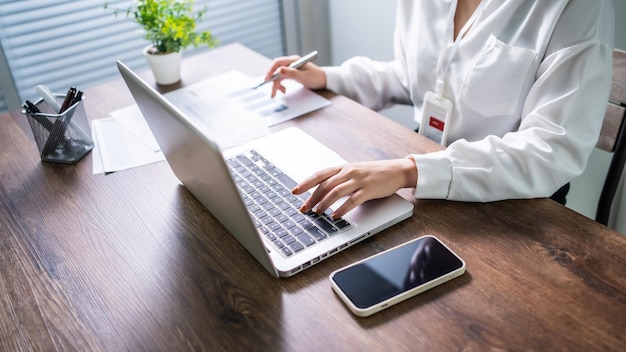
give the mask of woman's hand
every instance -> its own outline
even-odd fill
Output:
[[[331,215],[335,218],[341,217],[354,208],[368,200],[386,197],[391,195],[401,188],[415,187],[417,180],[417,169],[413,158],[400,159],[354,163],[328,168],[317,172],[299,184],[291,191],[295,194],[301,194],[312,188],[318,186],[310,197],[305,201],[300,210],[306,212],[315,208],[315,212],[322,213],[335,202],[346,195],[348,199]]]
[[[296,55],[291,56],[275,58],[264,79],[267,81],[276,73],[280,74],[280,78],[279,78],[273,82],[271,97],[274,98],[278,90],[285,94],[286,89],[282,84],[282,79],[292,79],[299,82],[309,89],[321,89],[326,87],[326,75],[322,68],[310,62],[303,65],[296,69],[287,67],[293,62],[299,59],[300,57]]]

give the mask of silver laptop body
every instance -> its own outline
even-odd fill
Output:
[[[289,256],[276,249],[268,238],[259,232],[252,216],[249,212],[235,183],[226,162],[232,156],[243,151],[253,149],[259,152],[297,182],[318,170],[344,161],[335,153],[298,128],[289,128],[258,139],[223,153],[217,144],[208,137],[206,133],[182,112],[146,83],[119,60],[118,68],[176,177],[229,231],[264,268],[275,277],[288,277],[411,216],[413,211],[412,204],[396,194],[390,197],[367,202],[353,210],[343,217],[352,225],[347,230]],[[298,157],[284,155],[286,150],[299,150]]]

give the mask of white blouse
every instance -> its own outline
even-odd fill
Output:
[[[597,141],[608,99],[612,75],[613,25],[612,0],[484,0],[485,4],[480,15],[460,42],[451,60],[445,79],[444,95],[453,102],[454,107],[448,126],[448,146],[444,151],[414,156],[419,171],[415,197],[471,201],[488,201],[549,196],[584,170],[588,158]],[[362,57],[352,58],[338,67],[325,67],[327,88],[352,98],[373,109],[380,109],[395,104],[413,104],[417,121],[421,120],[423,98],[426,92],[435,90],[439,61],[443,54],[449,55],[453,46],[453,37],[447,27],[451,26],[456,0],[398,0],[395,36],[395,61],[379,62]]]

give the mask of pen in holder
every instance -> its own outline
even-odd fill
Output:
[[[83,103],[84,96],[80,96],[72,105],[61,111],[55,106],[49,105],[43,97],[34,103],[27,101],[22,112],[28,118],[42,161],[71,164],[78,161],[93,149],[94,145],[90,135],[85,131],[89,131]],[[64,103],[66,95],[53,94],[58,106]]]

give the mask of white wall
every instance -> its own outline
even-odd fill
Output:
[[[329,1],[331,63],[336,65],[348,58],[357,55],[361,55],[381,60],[390,60],[393,56],[393,34],[396,0],[342,0],[338,1]],[[610,155],[602,151],[595,150],[591,157],[586,171],[578,178],[572,182],[572,188],[568,197],[568,207],[573,209],[591,218],[595,218],[595,209],[596,205],[609,162]],[[610,221],[610,226],[626,234],[626,216],[615,216],[626,212],[626,197],[622,181],[622,186],[615,200]],[[383,111],[382,113],[410,128],[417,126],[412,118],[412,110],[408,107],[402,106]],[[615,47],[626,49],[626,21],[616,21],[615,40]],[[626,18],[626,0],[614,0],[616,18]]]
[[[396,0],[369,0],[365,2],[357,0],[346,0],[334,1],[330,0],[330,18],[331,40],[332,63],[337,65],[349,58],[357,55],[379,60],[393,60],[393,33],[394,29]],[[412,108],[408,106],[397,106],[380,112],[412,129],[416,128],[417,124],[413,118]]]

